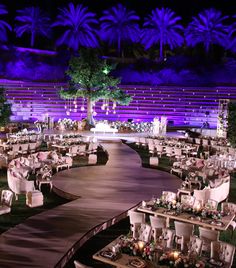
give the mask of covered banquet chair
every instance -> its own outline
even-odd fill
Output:
[[[0,211],[0,215],[2,215],[10,212],[11,211],[11,207],[13,198],[13,192],[9,190],[2,190],[1,195]]]

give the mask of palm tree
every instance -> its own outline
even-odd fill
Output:
[[[179,22],[182,17],[176,16],[175,12],[168,8],[157,8],[152,11],[151,15],[145,18],[144,27],[141,37],[141,41],[147,50],[148,49],[159,42],[160,48],[160,58],[163,59],[163,49],[166,44],[172,49],[178,46],[181,46],[184,40],[182,34],[183,30],[183,26]]]
[[[228,47],[231,51],[236,52],[236,22],[234,22],[229,28],[229,47]],[[235,15],[232,17],[236,19],[236,15]]]
[[[221,12],[212,8],[203,11],[198,14],[197,17],[193,17],[193,19],[188,26],[185,33],[187,45],[191,46],[195,46],[196,44],[203,43],[206,53],[208,54],[211,44],[215,44],[223,46],[227,46],[228,42],[227,43],[228,37],[227,39],[228,33],[228,26],[223,24],[224,20],[228,18],[228,16],[222,16]]]
[[[72,3],[68,3],[68,8],[59,8],[60,13],[57,17],[57,21],[52,26],[61,26],[67,28],[63,34],[57,41],[57,45],[61,45],[64,44],[71,48],[75,51],[79,49],[79,46],[90,47],[97,47],[98,43],[97,32],[94,27],[98,24],[97,20],[94,13],[88,11],[88,8],[83,6],[81,3],[76,6]]]
[[[0,39],[2,42],[6,42],[7,40],[7,29],[10,30],[12,30],[11,26],[6,22],[4,20],[0,20]],[[4,5],[0,4],[0,15],[4,15],[9,13],[8,12],[5,7]]]
[[[121,43],[130,41],[132,42],[136,42],[139,40],[140,32],[138,22],[140,18],[136,14],[134,11],[128,11],[122,4],[118,4],[118,5],[104,11],[103,15],[100,19],[101,23],[101,38],[104,40],[110,42],[108,44],[117,43],[117,49],[120,56],[121,50]]]
[[[18,24],[15,28],[15,30],[17,37],[21,37],[24,33],[27,33],[31,35],[31,39],[30,43],[31,47],[34,47],[36,35],[40,35],[42,36],[49,37],[50,35],[50,18],[38,7],[27,7],[21,10],[17,10],[17,14],[18,14],[15,19],[18,23]]]

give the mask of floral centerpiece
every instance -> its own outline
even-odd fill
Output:
[[[63,119],[59,119],[58,121],[58,125],[62,127],[63,129],[76,130],[77,130],[77,121],[75,120],[73,120],[69,118],[65,118]]]
[[[182,268],[205,268],[206,266],[204,262],[197,259],[198,258],[193,258],[190,256],[183,256],[180,252],[176,251],[172,251],[170,252],[166,252],[161,255],[159,259],[159,265],[163,265],[171,267]]]
[[[133,238],[131,238],[127,236],[122,236],[124,237],[121,237],[118,243],[121,252],[131,256],[138,256],[146,260],[155,260],[156,252],[156,247],[154,242],[150,243],[147,243],[143,241],[138,241]]]
[[[177,210],[179,209],[181,205],[180,202],[175,201],[177,200],[168,201],[163,197],[159,198],[158,198],[154,200],[153,204],[152,209],[155,210],[161,207],[164,208],[166,208],[170,210],[173,209],[173,210]]]
[[[205,208],[201,211],[201,216],[204,218],[209,218],[217,220],[222,218],[224,215],[224,213],[220,211],[210,210],[209,210]]]
[[[154,211],[158,209],[159,208],[165,208],[170,211],[170,210],[174,211],[178,214],[179,213],[185,212],[186,213],[193,214],[196,216],[203,218],[207,218],[217,220],[221,219],[224,215],[225,216],[223,212],[219,211],[212,210],[207,207],[204,207],[200,206],[194,207],[186,206],[175,200],[171,201],[167,201],[162,197],[154,200],[153,201],[152,210]]]

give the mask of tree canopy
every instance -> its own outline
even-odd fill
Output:
[[[168,8],[162,8],[160,9],[156,8],[145,20],[141,40],[146,49],[147,49],[156,44],[159,43],[160,47],[160,58],[163,58],[163,45],[169,45],[171,49],[176,47],[182,45],[184,40],[182,35],[184,27],[178,22],[182,19],[178,16],[173,11]]]
[[[7,29],[10,30],[12,30],[11,26],[6,22],[4,20],[0,20],[0,39],[2,42],[6,42],[7,40]],[[0,15],[4,15],[8,14],[8,11],[7,11],[5,6],[1,4],[0,5]]]
[[[121,48],[121,44],[125,42],[138,42],[140,37],[140,31],[138,23],[140,18],[136,15],[135,11],[129,11],[126,7],[119,3],[118,5],[104,11],[103,15],[100,19],[101,23],[101,36],[104,40],[109,42],[109,44],[116,43],[117,45],[118,52],[120,55]]]
[[[38,34],[39,35],[47,37],[50,37],[50,32],[51,24],[50,19],[43,10],[42,11],[39,7],[35,7],[31,6],[33,7],[28,7],[21,10],[17,10],[17,14],[18,14],[15,19],[17,22],[17,26],[16,24],[15,30],[17,37],[21,37],[24,33],[27,33],[31,35],[31,39],[30,43],[31,47],[34,47],[35,42],[35,38]]]
[[[57,41],[57,45],[62,45],[64,44],[76,51],[82,46],[87,47],[97,47],[98,43],[97,32],[95,27],[98,22],[96,18],[96,14],[89,12],[87,7],[85,7],[81,4],[75,5],[73,3],[69,3],[67,8],[59,8],[59,13],[56,22],[52,25],[62,27],[66,30]]]
[[[219,11],[211,8],[199,13],[197,17],[193,17],[192,23],[191,21],[186,30],[186,41],[189,46],[194,46],[199,43],[203,43],[206,53],[208,53],[211,45],[214,44],[220,45],[223,47],[228,47],[228,26],[225,25],[224,22],[229,16],[222,16],[222,13]]]
[[[61,98],[66,99],[74,99],[80,97],[87,98],[87,113],[88,121],[91,121],[91,103],[98,101],[99,99],[108,100],[115,102],[122,105],[128,105],[132,99],[130,95],[126,94],[124,91],[119,88],[120,78],[115,78],[111,75],[111,71],[115,68],[115,65],[110,64],[104,59],[98,56],[95,50],[87,49],[81,49],[79,57],[72,57],[69,64],[69,68],[66,73],[69,78],[69,89],[61,89],[60,94]]]
[[[70,99],[78,97],[90,97],[92,101],[96,101],[100,99],[109,99],[123,105],[127,105],[131,101],[131,97],[123,92],[118,86],[120,82],[120,78],[115,78],[109,74],[115,68],[115,64],[108,64],[107,61],[99,57],[94,50],[84,49],[80,51],[80,57],[72,57],[69,64],[69,68],[66,73],[69,77],[69,90],[61,90],[60,94],[62,98],[66,99]]]

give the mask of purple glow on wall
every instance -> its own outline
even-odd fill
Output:
[[[226,98],[232,99],[236,99],[236,88],[232,87],[185,87],[163,86],[159,87],[141,86],[120,86],[133,96],[133,100],[129,106],[117,106],[116,113],[112,113],[112,104],[110,104],[111,111],[107,116],[101,108],[102,101],[97,102],[95,106],[96,115],[94,119],[101,120],[118,120],[125,121],[132,119],[137,122],[144,121],[152,121],[155,116],[167,116],[169,124],[178,125],[201,126],[204,122],[208,121],[211,127],[215,127],[217,122],[218,100]],[[37,119],[41,120],[44,116],[47,113],[57,121],[60,118],[69,118],[79,120],[86,117],[85,111],[81,111],[81,107],[84,105],[82,99],[77,99],[76,106],[78,107],[75,109],[75,103],[71,102],[66,104],[65,100],[60,99],[58,92],[61,86],[65,87],[65,83],[45,83],[27,82],[2,80],[0,84],[5,87],[8,100],[12,103],[13,114],[12,121],[33,121]],[[71,109],[70,116],[66,115],[65,105],[71,105]]]

